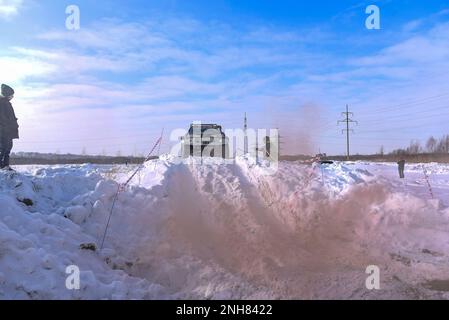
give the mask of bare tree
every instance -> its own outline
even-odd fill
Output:
[[[441,140],[442,146],[443,144],[442,153],[448,153],[449,151],[449,135],[445,135]]]
[[[411,154],[418,154],[422,152],[422,148],[419,141],[417,140],[412,140],[410,143],[409,147],[406,149],[406,153]]]
[[[390,154],[395,155],[401,155],[408,154],[408,151],[403,149],[396,149],[392,151],[391,150]]]
[[[425,148],[421,146],[420,142],[417,140],[412,140],[409,146],[405,149],[397,149],[390,152],[390,154],[396,155],[411,154],[418,154],[422,153],[426,151],[430,153],[449,153],[449,135],[445,135],[438,139],[437,139],[432,136],[428,139],[425,145]],[[382,152],[383,150],[383,145],[379,151]]]
[[[379,153],[382,157],[384,154],[384,147],[383,144],[380,148]]]
[[[436,152],[441,153],[448,153],[449,151],[449,135],[444,135],[446,136],[441,137],[439,141],[438,142],[436,149]]]
[[[428,152],[433,153],[436,151],[437,141],[432,135],[427,141],[426,146],[426,148]]]

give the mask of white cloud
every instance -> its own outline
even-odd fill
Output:
[[[168,39],[159,34],[152,29],[152,25],[145,23],[126,23],[109,19],[104,19],[87,27],[83,27],[79,31],[72,33],[57,31],[51,31],[40,35],[37,37],[43,40],[57,41],[69,44],[74,44],[80,48],[84,49],[113,51],[121,53],[148,47],[166,45],[170,43]]]
[[[20,7],[22,6],[23,0],[0,0],[0,18],[9,18],[18,14]]]
[[[404,32],[411,32],[415,31],[423,25],[424,21],[424,19],[417,19],[415,20],[410,21],[404,25],[403,24],[403,28],[402,26]]]
[[[33,77],[41,77],[46,75],[54,71],[54,66],[48,63],[32,58],[4,56],[5,57],[0,57],[0,62],[1,78],[3,82],[8,83],[18,83],[28,78]]]
[[[308,37],[298,33],[256,28],[248,31],[235,30],[223,25],[210,25],[188,19],[184,20],[155,21],[142,23],[127,23],[111,20],[104,20],[82,29],[75,33],[69,33],[57,31],[51,31],[39,36],[40,40],[46,40],[66,46],[72,54],[77,53],[80,61],[89,60],[95,57],[99,63],[92,63],[93,71],[103,65],[113,72],[116,68],[120,71],[127,67],[128,71],[158,69],[159,73],[168,73],[172,71],[194,73],[199,76],[206,78],[215,76],[238,69],[262,66],[270,67],[291,64],[297,64],[310,56],[305,56],[304,51],[297,49],[298,43],[310,42],[311,38],[316,39],[323,39],[323,33],[312,29]],[[273,47],[273,40],[277,45]]]

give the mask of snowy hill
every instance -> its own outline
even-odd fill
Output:
[[[145,167],[119,195],[103,251],[99,247],[118,184],[127,180],[133,168],[122,166],[20,166],[17,173],[0,172],[0,299],[175,299],[179,298],[222,299],[360,298],[365,299],[449,298],[447,283],[449,271],[449,167],[433,164],[427,165],[436,200],[431,199],[420,165],[406,167],[407,184],[396,178],[396,167],[390,164],[360,162],[322,166],[301,164],[296,162],[281,162],[275,175],[262,175],[264,165],[247,158],[239,158],[235,164],[221,164],[212,158],[202,163],[194,159],[186,164],[178,163],[168,156],[146,163]],[[382,291],[367,291],[365,287],[365,267],[375,264],[382,270]],[[81,290],[67,290],[66,285],[66,267],[76,265],[81,271]],[[91,243],[96,244],[97,250],[84,246]]]

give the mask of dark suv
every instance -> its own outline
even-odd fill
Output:
[[[182,155],[185,159],[190,156],[205,157],[213,157],[228,158],[229,150],[229,142],[223,131],[221,126],[216,124],[209,124],[193,123],[185,136],[181,137],[182,145]]]

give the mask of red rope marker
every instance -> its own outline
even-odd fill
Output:
[[[430,196],[431,194],[432,199],[434,199],[434,197],[432,189],[426,169],[424,165],[422,165],[423,170],[424,174],[429,190]]]
[[[113,212],[119,193],[124,191],[127,186],[140,170],[144,167],[146,162],[149,161],[152,156],[153,153],[157,147],[161,144],[163,136],[163,130],[161,134],[161,135],[152,148],[148,155],[145,159],[143,163],[139,165],[139,166],[124,184],[119,184],[117,191],[114,197],[110,212],[105,230],[103,236],[101,245],[101,249],[103,249],[105,240],[110,223]]]

